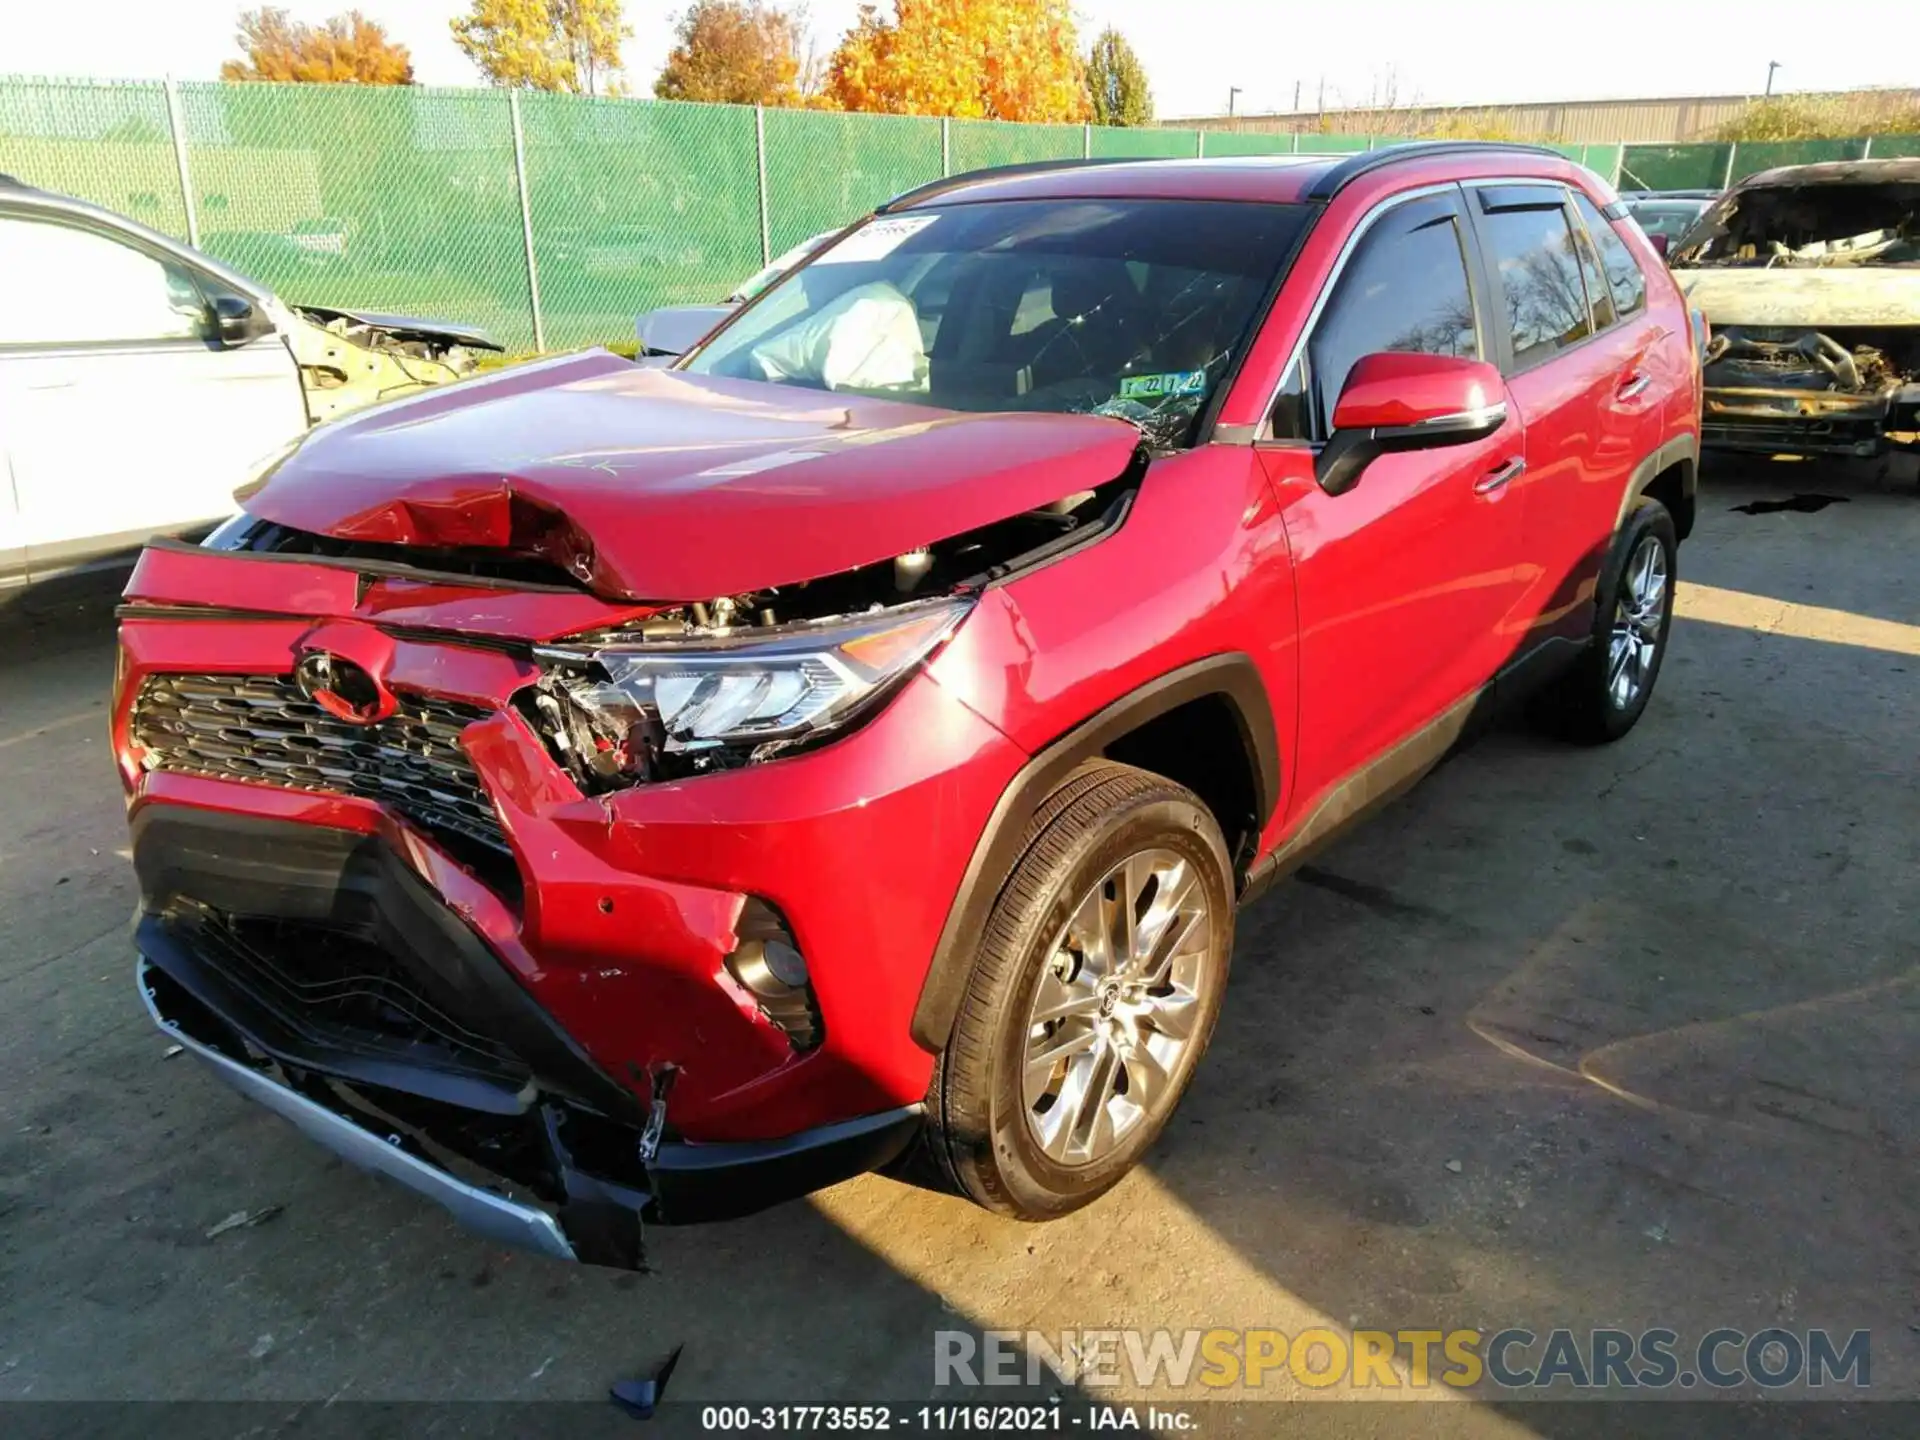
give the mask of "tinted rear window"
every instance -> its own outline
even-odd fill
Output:
[[[1562,207],[1557,206],[1501,210],[1481,216],[1481,230],[1505,293],[1505,311],[1512,331],[1515,369],[1526,368],[1587,337],[1593,330],[1576,249]]]
[[[1585,195],[1575,191],[1575,205],[1598,249],[1600,262],[1605,273],[1619,318],[1625,318],[1641,310],[1646,305],[1646,279],[1632,253],[1619,235]]]

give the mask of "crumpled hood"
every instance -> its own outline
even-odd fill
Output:
[[[1920,268],[1837,266],[1821,267],[1680,267],[1672,272],[1691,306],[1699,308],[1713,326],[1802,327],[1901,326],[1920,325]]]
[[[1140,439],[1123,421],[1087,415],[958,413],[889,401],[641,368],[603,351],[589,351],[430,391],[318,428],[254,490],[241,496],[248,512],[275,523],[348,540],[428,547],[496,549],[551,558],[606,596],[665,601],[690,601],[797,583],[873,563],[1106,483],[1125,472]]]

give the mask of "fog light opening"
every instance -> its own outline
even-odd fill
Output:
[[[783,1032],[797,1053],[815,1049],[824,1038],[824,1027],[804,957],[779,911],[764,900],[749,898],[735,926],[740,945],[724,960],[730,974],[754,997],[763,1016]]]

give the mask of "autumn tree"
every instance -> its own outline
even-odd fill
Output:
[[[450,23],[455,42],[494,85],[595,95],[618,93],[621,42],[632,33],[622,19],[621,0],[472,0],[470,13]]]
[[[1714,137],[1723,141],[1759,142],[1822,138],[1844,138],[1872,134],[1907,134],[1920,132],[1920,104],[1914,103],[1911,91],[1876,92],[1866,91],[1835,95],[1789,95],[1768,97],[1750,102],[1736,117],[1719,127]]]
[[[409,49],[389,40],[382,27],[355,9],[316,26],[293,20],[284,8],[265,7],[240,14],[236,39],[246,58],[223,63],[222,80],[402,85],[414,82]]]
[[[695,0],[676,21],[676,42],[654,87],[656,96],[663,99],[791,106],[803,99],[804,14],[796,10],[784,10],[762,0]]]
[[[1095,41],[1084,70],[1093,123],[1107,126],[1141,126],[1152,124],[1153,105],[1146,74],[1135,51],[1116,28],[1108,27]]]
[[[1080,121],[1087,116],[1089,101],[1069,0],[896,0],[896,16],[888,20],[867,4],[829,62],[828,93],[835,104],[849,110],[1038,122]]]

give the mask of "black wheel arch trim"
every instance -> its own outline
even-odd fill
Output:
[[[1637,465],[1623,494],[1614,529],[1615,537],[1619,534],[1633,508],[1660,476],[1678,467],[1681,478],[1681,495],[1690,507],[1697,503],[1700,445],[1698,436],[1691,431],[1669,438]],[[1685,539],[1691,528],[1691,517],[1675,513],[1674,518],[1678,539]]]
[[[1044,801],[1074,770],[1141,726],[1190,702],[1217,695],[1226,701],[1238,727],[1258,792],[1257,823],[1262,829],[1277,807],[1281,791],[1281,768],[1277,733],[1266,687],[1249,655],[1235,652],[1209,657],[1172,670],[1118,698],[1033,755],[1006,786],[979,836],[932,956],[911,1021],[911,1038],[925,1050],[937,1054],[945,1047],[965,991],[972,959],[968,938],[978,934],[1021,854],[1028,825]]]

